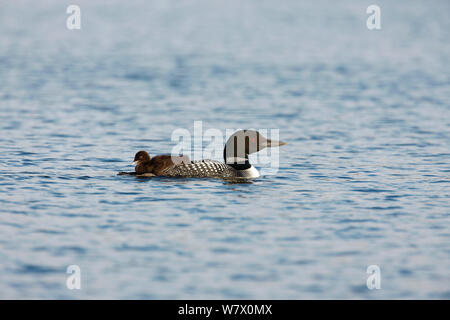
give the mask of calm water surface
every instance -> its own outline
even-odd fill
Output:
[[[265,298],[269,299],[342,298],[450,298],[450,25],[448,1],[377,1],[382,10],[382,30],[370,32],[366,27],[366,1],[284,1],[282,6],[273,1],[78,1],[82,11],[82,30],[66,30],[66,5],[58,1],[0,1],[0,298],[194,298]],[[280,168],[277,175],[268,175],[242,185],[218,180],[117,177],[116,172],[133,169],[129,164],[137,150],[144,149],[153,154],[171,152],[171,133],[178,128],[193,130],[194,121],[201,121],[206,128],[280,128],[280,138],[290,143],[280,149]],[[66,267],[72,264],[81,266],[82,290],[66,289]],[[381,267],[381,290],[367,290],[368,265]]]

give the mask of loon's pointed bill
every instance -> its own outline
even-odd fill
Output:
[[[133,165],[137,165],[138,163],[137,159],[136,161],[134,161],[130,164]]]
[[[266,142],[266,146],[269,147],[273,147],[282,146],[287,144],[287,142],[280,141],[267,139]]]

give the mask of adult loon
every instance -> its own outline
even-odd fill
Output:
[[[159,155],[151,158],[146,151],[140,151],[136,153],[133,163],[135,166],[135,172],[130,173],[122,172],[118,175],[129,174],[140,176],[196,177],[235,178],[256,178],[260,176],[258,171],[249,161],[249,155],[259,151],[267,147],[275,147],[285,145],[285,142],[267,139],[258,132],[253,130],[239,130],[232,135],[228,140],[223,150],[224,163],[213,160],[190,161],[189,157],[182,155],[178,156],[164,155]]]

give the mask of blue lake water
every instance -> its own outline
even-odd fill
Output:
[[[59,1],[0,1],[0,298],[88,298],[208,299],[225,298],[304,299],[308,298],[379,299],[450,298],[450,1],[375,1],[381,8],[381,30],[366,29],[366,9],[373,1],[234,1],[82,1],[76,1],[81,9],[81,30],[66,29],[66,3]],[[193,131],[194,121],[202,121],[204,130],[238,128],[279,129],[281,139],[290,143],[280,149],[279,173],[262,177],[241,185],[219,180],[117,177],[117,171],[130,170],[134,152],[143,149],[151,154],[168,153],[175,144],[170,137],[177,127]],[[81,290],[66,289],[67,266],[75,264],[81,268]],[[369,290],[366,285],[368,265],[378,265],[381,270],[381,290]]]

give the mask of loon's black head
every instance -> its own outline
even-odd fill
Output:
[[[132,163],[134,165],[136,165],[143,162],[150,161],[151,158],[149,154],[145,151],[140,151],[136,153],[134,159]]]
[[[239,130],[229,137],[224,149],[224,159],[225,163],[230,165],[239,170],[250,168],[248,157],[248,155],[259,151],[267,147],[273,147],[285,145],[285,142],[267,139],[257,131],[253,130]]]

